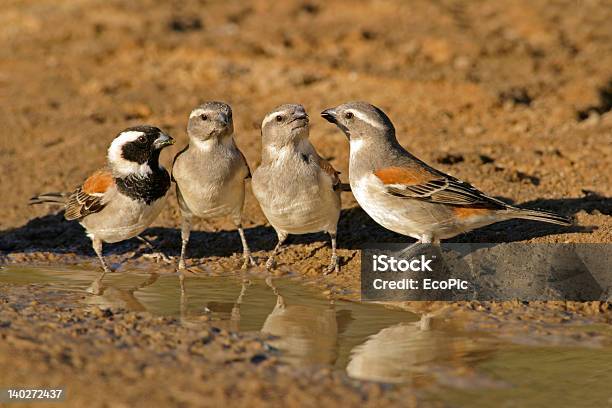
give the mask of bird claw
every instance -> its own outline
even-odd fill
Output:
[[[268,271],[274,268],[276,264],[273,258],[271,256],[266,262],[265,267]]]
[[[329,265],[324,269],[324,275],[328,275],[332,273],[339,273],[340,268],[339,263],[339,259],[337,256],[333,256],[331,261]]]
[[[243,256],[243,263],[241,267],[242,270],[246,269],[250,266],[252,267],[257,266],[257,264],[254,259],[251,255],[250,253],[244,253]]]

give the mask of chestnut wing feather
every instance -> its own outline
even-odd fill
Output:
[[[473,206],[487,208],[496,208],[501,209],[507,207],[507,204],[486,195],[468,183],[449,176],[442,177],[438,174],[431,173],[425,174],[422,170],[416,171],[409,169],[388,168],[379,170],[373,173],[384,183],[387,194],[402,198],[413,199],[456,206]]]
[[[326,160],[322,158],[317,154],[315,153],[313,157],[325,174],[326,173],[331,179],[333,188],[336,190],[340,187],[340,180],[339,176],[340,172],[339,172]]]
[[[66,205],[65,218],[68,220],[79,220],[91,214],[101,211],[106,205],[103,201],[104,194],[114,185],[114,180],[110,171],[104,169],[96,172],[91,176],[71,194],[67,201]]]

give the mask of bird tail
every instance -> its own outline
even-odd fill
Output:
[[[512,218],[517,218],[533,220],[556,224],[560,225],[569,226],[573,224],[571,220],[568,218],[549,211],[535,210],[520,209],[516,208],[516,211],[512,213]]]
[[[71,195],[68,193],[55,192],[51,193],[46,193],[35,196],[31,198],[28,203],[30,205],[34,205],[46,203],[65,204],[67,199]]]

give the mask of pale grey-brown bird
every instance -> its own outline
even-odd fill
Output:
[[[190,114],[187,129],[189,145],[175,156],[172,172],[172,177],[176,184],[177,196],[182,218],[181,236],[182,240],[181,253],[178,268],[184,271],[186,250],[190,238],[191,224],[194,216],[207,220],[229,216],[238,229],[243,248],[243,269],[250,264],[255,265],[242,226],[242,215],[245,197],[245,180],[251,176],[250,170],[244,156],[238,148],[233,137],[234,130],[231,106],[221,102],[206,102],[193,110]]]
[[[319,156],[309,140],[309,119],[302,105],[294,104],[280,105],[264,117],[262,124],[262,162],[253,175],[252,185],[253,191],[265,215],[277,234],[278,243],[266,263],[266,268],[273,268],[275,258],[289,234],[302,234],[318,232],[326,232],[331,236],[332,254],[329,266],[324,270],[328,273],[339,270],[339,260],[336,253],[336,236],[341,207],[340,193],[341,185],[338,173],[328,162]]]
[[[173,139],[156,127],[148,126],[138,126],[125,129],[113,141],[108,150],[106,167],[93,173],[89,178],[72,193],[48,193],[30,199],[30,204],[49,203],[60,203],[65,205],[65,219],[76,220],[84,227],[105,272],[111,272],[102,254],[103,243],[114,243],[139,236],[155,219],[164,207],[170,184],[170,175],[159,163],[159,157],[162,149],[174,143]]]
[[[408,152],[397,141],[393,124],[382,110],[365,102],[351,102],[326,110],[321,113],[326,120],[337,125],[350,140],[349,178],[352,191],[357,201],[364,211],[378,223],[389,230],[412,237],[423,243],[437,242],[477,228],[501,221],[517,218],[534,220],[563,225],[571,225],[567,218],[550,212],[517,208],[486,195],[468,183],[457,179],[431,167]]]

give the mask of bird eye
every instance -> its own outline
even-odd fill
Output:
[[[277,122],[281,122],[283,119],[284,118],[280,115],[277,115],[275,119],[276,119]]]
[[[139,144],[145,144],[147,140],[148,139],[144,136],[139,136],[137,140]]]
[[[345,114],[345,118],[348,119],[352,119],[354,116],[355,115],[351,112],[346,112]]]
[[[202,114],[201,116],[200,114],[200,118],[204,121],[206,121],[208,118],[206,114]]]

